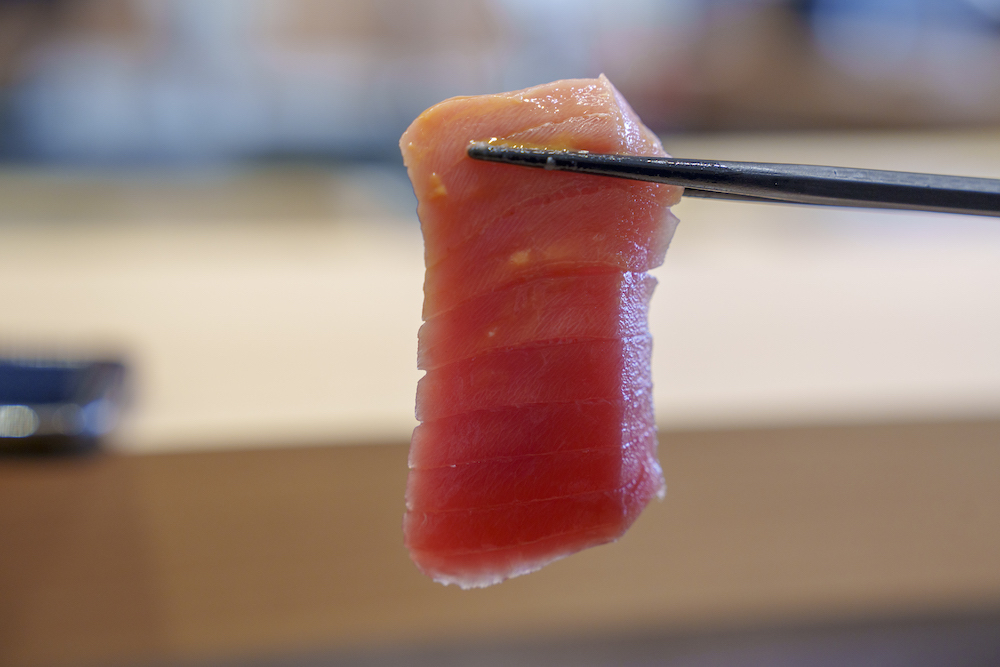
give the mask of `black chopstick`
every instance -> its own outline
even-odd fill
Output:
[[[994,179],[808,165],[759,163],[596,154],[580,152],[538,150],[483,143],[472,143],[467,153],[472,158],[516,165],[617,177],[683,186],[685,196],[759,202],[804,204],[869,208],[902,209],[1000,217],[1000,180]]]

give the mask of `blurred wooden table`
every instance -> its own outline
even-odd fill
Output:
[[[666,501],[653,504],[619,543],[585,551],[536,573],[481,591],[464,591],[435,584],[415,571],[401,544],[402,493],[406,471],[405,444],[103,456],[79,460],[29,460],[0,462],[0,661],[1,665],[122,665],[289,655],[392,646],[423,646],[437,642],[512,641],[544,637],[613,637],[633,633],[961,612],[1000,608],[1000,422],[674,433],[661,439],[669,487]]]

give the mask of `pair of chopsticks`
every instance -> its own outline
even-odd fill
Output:
[[[902,209],[1000,217],[1000,180],[981,178],[822,166],[723,161],[596,154],[580,152],[538,150],[483,143],[472,143],[467,154],[475,159],[555,170],[601,175],[682,186],[685,196],[757,202],[806,204],[848,207]]]

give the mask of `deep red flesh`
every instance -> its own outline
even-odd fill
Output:
[[[680,191],[666,186],[476,162],[464,155],[469,141],[499,138],[505,142],[604,152],[664,155],[661,147],[604,77],[597,80],[564,81],[514,93],[448,100],[424,113],[400,141],[418,202],[425,247],[424,323],[418,335],[418,366],[427,371],[417,387],[417,426],[411,444],[404,524],[404,540],[417,567],[439,581],[468,587],[487,585],[531,571],[577,550],[618,539],[650,500],[664,489],[656,451],[647,309],[656,281],[645,272],[661,263],[677,220],[668,214]]]

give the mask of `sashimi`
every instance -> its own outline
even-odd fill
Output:
[[[549,341],[568,340],[610,339],[647,333],[647,308],[656,281],[646,273],[616,272],[609,273],[556,275],[499,288],[464,303],[425,322],[418,332],[418,367],[425,370],[478,355],[491,350]]]
[[[417,426],[411,443],[403,538],[417,567],[438,581],[468,587],[486,586],[533,570],[576,551],[620,538],[653,496],[662,495],[665,485],[657,458],[650,369],[651,341],[645,316],[656,281],[645,272],[661,263],[677,222],[668,209],[680,196],[679,188],[562,172],[537,171],[470,160],[465,152],[470,142],[483,141],[605,153],[665,156],[657,140],[604,76],[597,79],[561,81],[511,93],[446,100],[423,113],[402,136],[401,149],[417,198],[425,246],[424,323],[418,335],[418,365],[427,372],[417,385]]]
[[[497,350],[430,370],[417,384],[416,416],[419,421],[431,421],[456,414],[494,410],[508,406],[560,403],[596,399],[612,401],[641,400],[650,394],[649,360],[651,355],[651,339],[648,334],[620,339],[559,342]]]

